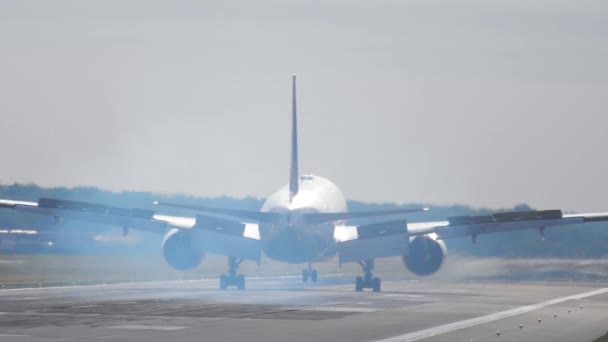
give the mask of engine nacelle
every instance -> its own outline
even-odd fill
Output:
[[[447,254],[447,249],[445,243],[440,240],[438,241],[434,236],[430,236],[418,236],[410,239],[409,254],[403,255],[402,257],[402,261],[409,271],[419,276],[428,276],[438,271],[441,267]]]
[[[172,267],[178,270],[189,270],[198,266],[204,258],[204,252],[201,250],[194,247],[193,244],[192,233],[190,232],[177,229],[172,229],[167,234],[163,240],[162,245],[162,251],[165,261]]]

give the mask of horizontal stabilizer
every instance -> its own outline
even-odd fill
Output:
[[[419,212],[423,212],[428,210],[428,208],[415,208],[411,209],[399,209],[389,210],[367,211],[346,212],[334,213],[309,213],[303,214],[304,222],[311,224],[317,224],[348,220],[357,219],[361,219],[388,216],[399,216]]]
[[[163,202],[154,202],[154,204],[170,207],[186,209],[211,214],[235,217],[247,221],[251,221],[257,223],[274,223],[278,221],[280,217],[277,213],[254,211],[235,209],[220,208],[191,205],[187,205]]]

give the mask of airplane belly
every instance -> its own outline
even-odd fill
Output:
[[[262,238],[264,255],[275,260],[291,263],[303,263],[323,260],[335,255],[337,251],[337,245],[332,234],[320,234],[310,233],[288,227],[260,226],[260,234]]]

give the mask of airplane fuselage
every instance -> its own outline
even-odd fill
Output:
[[[302,213],[328,213],[345,212],[347,208],[346,201],[337,186],[327,179],[317,176],[303,174],[300,178],[299,190],[297,194],[290,199],[289,185],[286,185],[270,196],[262,206],[261,211],[281,213],[283,218],[276,224],[259,224],[260,239],[263,243],[263,251],[266,256],[272,259],[290,263],[300,263],[324,260],[335,255],[337,251],[337,244],[334,238],[334,223],[314,224],[304,222],[301,216]]]

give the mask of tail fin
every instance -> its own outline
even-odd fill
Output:
[[[299,180],[298,157],[298,149],[297,126],[297,118],[296,95],[296,77],[295,73],[292,77],[292,130],[291,153],[291,157],[290,178],[289,183],[290,197],[290,201],[298,193],[299,187]]]

